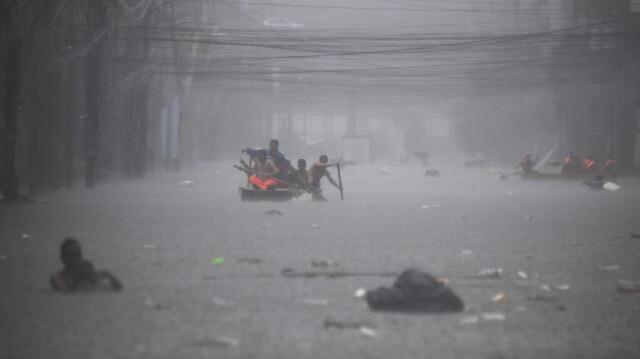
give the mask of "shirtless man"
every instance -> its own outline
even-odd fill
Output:
[[[325,155],[321,155],[318,162],[316,162],[310,167],[309,172],[309,184],[317,191],[315,196],[319,196],[318,199],[322,199],[319,193],[320,187],[320,181],[325,175],[332,185],[339,189],[341,189],[339,185],[331,176],[327,168],[332,166],[336,166],[338,163],[328,163],[328,157]]]
[[[278,175],[280,171],[273,162],[267,159],[266,150],[258,150],[256,154],[256,160],[253,168],[249,167],[244,160],[240,160],[243,167],[235,166],[237,168],[244,171],[249,177],[249,181],[255,188],[259,188],[263,190],[274,189],[278,182],[271,177]]]
[[[50,284],[53,290],[58,291],[72,292],[82,290],[104,289],[118,291],[122,289],[122,283],[107,271],[95,271],[91,262],[83,260],[82,249],[78,241],[73,238],[66,238],[60,246],[60,257],[65,269],[50,277]]]

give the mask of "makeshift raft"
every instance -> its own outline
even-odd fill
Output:
[[[248,187],[239,187],[240,197],[242,201],[285,201],[290,200],[299,195],[300,191],[291,189],[281,188],[277,188],[270,190],[266,190],[256,189]]]

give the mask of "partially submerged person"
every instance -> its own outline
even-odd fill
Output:
[[[530,174],[538,172],[534,170],[533,169],[536,161],[531,160],[531,153],[530,151],[526,151],[525,156],[522,158],[520,162],[515,168],[522,167],[524,174]]]
[[[244,171],[249,177],[249,181],[255,189],[269,190],[274,189],[278,182],[271,177],[278,175],[280,171],[272,161],[267,159],[266,150],[258,150],[256,154],[256,160],[253,167],[248,166],[244,160],[240,160],[243,167],[236,166],[236,168]]]
[[[587,185],[590,189],[596,190],[600,190],[604,188],[604,179],[602,175],[597,175],[595,179],[591,181],[587,181],[582,183],[583,185]]]
[[[308,181],[312,188],[316,191],[315,194],[316,198],[321,200],[324,199],[319,192],[320,190],[320,180],[326,176],[330,183],[338,189],[341,190],[340,186],[331,176],[327,168],[332,166],[336,166],[338,163],[328,163],[328,157],[325,155],[321,155],[318,162],[316,162],[310,167],[309,172],[309,177]]]
[[[293,183],[297,186],[304,188],[309,188],[309,172],[306,168],[307,163],[305,159],[299,159],[297,163],[297,170],[295,171],[295,175]]]
[[[66,238],[60,246],[60,258],[64,266],[63,270],[50,277],[50,284],[53,290],[57,291],[70,292],[89,290],[109,290],[118,291],[122,289],[122,283],[107,271],[98,271],[94,270],[92,263],[83,259],[81,244],[74,238]]]

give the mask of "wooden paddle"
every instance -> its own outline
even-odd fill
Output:
[[[340,169],[340,165],[341,164],[337,163],[337,169],[339,182],[340,190],[341,200],[344,201],[343,193],[343,189],[342,185]]]

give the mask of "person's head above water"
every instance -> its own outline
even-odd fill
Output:
[[[319,157],[319,162],[323,164],[328,162],[328,158],[326,154],[325,156],[324,154]]]
[[[66,269],[78,269],[83,261],[82,249],[78,241],[74,238],[68,236],[62,243],[60,247],[60,258]]]

